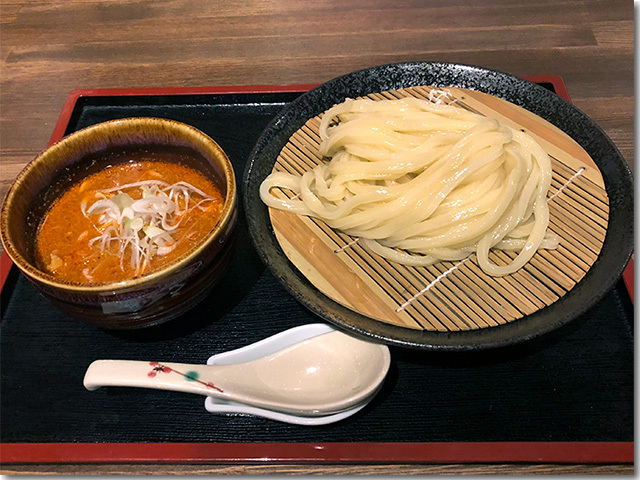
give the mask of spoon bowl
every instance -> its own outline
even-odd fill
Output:
[[[85,375],[84,384],[90,391],[102,386],[128,386],[172,390],[202,394],[217,400],[300,416],[327,416],[360,406],[374,395],[384,380],[390,366],[390,354],[387,346],[359,339],[323,324],[312,324],[283,332],[241,349],[211,357],[207,365],[118,360],[97,360],[90,365]]]

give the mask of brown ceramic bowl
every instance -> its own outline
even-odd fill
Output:
[[[50,147],[24,168],[8,191],[0,215],[1,238],[5,250],[20,271],[57,307],[80,319],[104,328],[129,329],[149,326],[165,322],[185,312],[203,298],[225,273],[233,254],[238,214],[236,184],[233,169],[227,156],[214,140],[195,128],[179,122],[156,118],[130,118],[106,122],[83,129],[64,138]],[[141,276],[124,281],[95,284],[66,282],[55,278],[38,267],[35,256],[35,242],[37,229],[47,209],[59,195],[80,179],[100,169],[105,161],[96,161],[103,153],[129,149],[172,148],[186,148],[194,153],[187,166],[202,172],[219,188],[225,200],[221,218],[217,224],[200,243],[178,258],[158,269]]]

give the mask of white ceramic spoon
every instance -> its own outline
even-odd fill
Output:
[[[229,401],[229,402],[211,397],[207,397],[205,401],[205,409],[212,413],[228,415],[231,414],[237,414],[261,417],[281,422],[307,426],[311,426],[324,425],[340,421],[353,415],[363,409],[375,394],[356,406],[333,414],[317,416],[312,416],[288,414]]]
[[[269,355],[308,338],[335,331],[330,325],[317,323],[293,328],[280,333],[250,345],[234,350],[214,355],[208,359],[207,365],[225,365],[248,362]],[[296,415],[269,410],[209,396],[205,401],[205,407],[209,412],[223,414],[238,414],[256,416],[287,423],[309,426],[322,425],[333,423],[348,418],[364,408],[378,391],[376,390],[360,404],[340,412],[327,415],[316,416]]]
[[[386,346],[361,340],[322,324],[313,324],[292,329],[243,348],[211,357],[207,365],[117,360],[97,360],[90,365],[85,375],[84,384],[90,391],[102,386],[129,386],[181,391],[201,394],[219,400],[297,416],[329,416],[360,407],[373,396],[384,380],[390,364],[390,353]]]

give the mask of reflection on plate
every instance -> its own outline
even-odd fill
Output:
[[[288,290],[313,311],[329,321],[359,333],[394,344],[420,348],[467,349],[501,345],[521,341],[560,326],[583,312],[611,287],[629,258],[633,236],[625,221],[632,222],[632,183],[625,161],[597,126],[564,100],[536,85],[498,72],[452,64],[413,63],[376,67],[337,78],[307,93],[284,109],[265,131],[253,151],[245,176],[245,203],[250,229],[257,249]],[[463,263],[445,262],[422,268],[394,265],[364,251],[347,236],[333,231],[321,222],[277,211],[269,212],[259,199],[258,186],[271,170],[299,171],[311,168],[316,161],[318,115],[345,98],[370,95],[373,99],[411,95],[428,98],[426,84],[447,88],[460,106],[506,121],[535,135],[553,159],[554,179],[550,193],[551,229],[562,238],[559,250],[538,252],[529,265],[516,274],[500,278],[485,276],[472,260]],[[495,261],[508,259],[506,252],[494,253]],[[578,143],[588,133],[590,142]]]

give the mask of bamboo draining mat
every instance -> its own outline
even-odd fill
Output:
[[[428,267],[410,267],[392,263],[364,249],[351,237],[332,229],[319,220],[270,209],[270,216],[276,237],[285,254],[316,288],[335,301],[370,318],[406,328],[444,332],[472,330],[497,326],[533,313],[556,301],[572,289],[586,273],[598,257],[607,230],[609,205],[602,177],[594,162],[582,148],[566,134],[541,118],[507,101],[480,92],[447,87],[444,101],[486,116],[498,119],[533,136],[549,154],[552,160],[553,178],[548,197],[551,218],[549,229],[561,239],[557,250],[540,250],[525,267],[516,273],[502,277],[489,277],[478,266],[473,255],[460,262],[440,262]],[[317,152],[319,143],[318,129],[321,115],[311,119],[290,138],[277,159],[274,170],[301,175],[322,161]],[[411,88],[368,95],[373,100],[392,99],[408,96],[430,99],[431,86]],[[490,258],[497,264],[506,264],[517,255],[513,252],[493,251]],[[282,195],[292,196],[290,192],[282,191]]]

